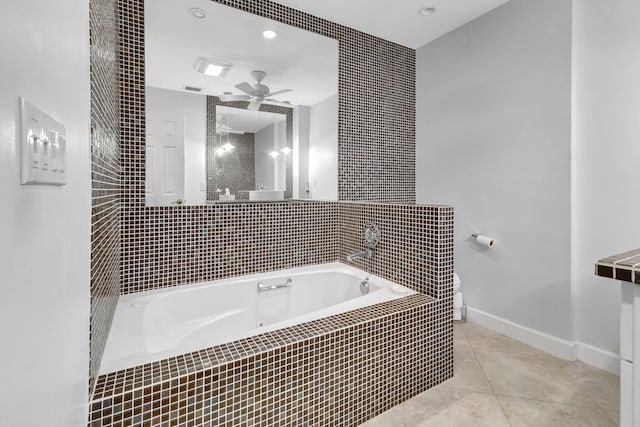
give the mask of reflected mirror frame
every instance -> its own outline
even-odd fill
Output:
[[[216,151],[220,147],[216,137],[217,107],[225,107],[246,110],[249,103],[245,101],[222,102],[217,96],[207,96],[207,111],[206,174],[206,197],[207,203],[238,201],[249,201],[247,192],[241,190],[259,190],[255,187],[260,183],[254,181],[253,185],[249,188],[232,188],[224,181],[224,177],[220,177],[221,169]],[[289,150],[285,157],[285,179],[284,200],[293,199],[293,108],[279,106],[263,103],[258,111],[271,113],[282,114],[285,118],[286,141],[285,145]],[[229,192],[234,196],[234,200],[223,200],[226,198],[220,196],[227,187],[233,189]]]

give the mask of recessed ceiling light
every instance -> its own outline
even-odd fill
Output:
[[[192,8],[188,10],[192,16],[198,19],[204,19],[207,15],[206,11],[202,10],[204,9],[196,8]]]
[[[218,77],[222,77],[232,68],[232,64],[227,63],[212,59],[204,58],[199,58],[195,66],[196,71],[209,76]]]
[[[433,6],[427,6],[419,9],[418,14],[422,16],[428,16],[436,13],[437,12],[437,8]]]
[[[271,30],[267,30],[262,33],[263,37],[269,39],[273,39],[277,37],[277,33],[275,31]]]

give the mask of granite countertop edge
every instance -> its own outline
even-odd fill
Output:
[[[640,285],[640,248],[634,250],[628,251],[601,259],[595,264],[595,274],[598,276],[633,283]]]

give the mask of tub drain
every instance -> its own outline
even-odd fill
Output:
[[[264,325],[264,321],[258,321],[257,323],[257,327],[263,327]]]

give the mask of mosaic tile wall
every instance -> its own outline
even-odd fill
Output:
[[[222,191],[226,187],[221,187],[217,178],[219,175],[219,167],[215,150],[218,146],[215,132],[217,119],[216,106],[225,106],[235,108],[246,109],[250,103],[245,101],[221,102],[217,96],[207,96],[207,139],[206,162],[207,186],[207,200],[218,200],[216,191],[219,187]],[[262,104],[259,109],[259,111],[282,114],[286,117],[286,122],[287,146],[293,149],[293,109],[274,105]],[[286,160],[286,178],[285,199],[291,199],[293,190],[293,167],[292,156],[288,156]],[[255,189],[255,183],[253,186],[244,188],[244,190],[251,190]],[[251,167],[255,170],[255,162]],[[230,192],[234,195],[234,190]]]
[[[377,222],[381,231],[381,239],[374,260],[357,261],[353,264],[404,284],[423,293],[294,326],[188,354],[99,376],[91,405],[89,426],[140,425],[202,425],[235,426],[270,425],[292,426],[357,425],[403,401],[451,377],[453,372],[452,276],[453,272],[453,209],[448,207],[337,202],[325,204],[337,232],[338,248],[333,256],[341,260],[349,252],[362,249],[362,231],[367,221]],[[284,207],[288,204],[264,204],[270,207]],[[234,208],[261,206],[240,204]],[[293,206],[317,205],[301,202]]]
[[[453,375],[451,303],[451,210],[447,208],[324,202],[271,203],[162,208],[144,206],[144,35],[143,0],[118,0],[119,13],[122,163],[122,293],[126,293],[342,259],[351,248],[359,246],[362,223],[371,219],[380,222],[383,234],[377,262],[360,266],[426,293],[370,307],[151,364],[99,376],[92,404],[90,425],[230,425],[356,425]],[[340,45],[339,158],[339,198],[345,200],[415,203],[415,51],[265,0],[220,0],[216,1],[339,39]],[[385,215],[394,215],[396,220],[385,220]]]
[[[95,379],[118,299],[120,287],[120,250],[121,180],[119,114],[118,103],[119,93],[116,51],[117,41],[116,5],[114,0],[90,0],[90,11],[91,130],[92,198],[91,267],[90,373],[91,380]]]
[[[340,200],[415,203],[415,51],[369,35],[340,27],[336,33],[340,42],[340,55],[339,146],[338,190]]]
[[[89,427],[131,425],[135,426],[176,425],[203,426],[356,426],[399,403],[451,377],[453,372],[452,336],[443,333],[438,312],[441,302],[421,294],[411,296],[296,326],[159,362],[100,376],[90,408]]]
[[[188,207],[161,207],[142,209],[134,213],[135,223],[126,221],[123,225],[129,251],[123,252],[123,283],[122,294],[253,273],[335,261],[337,232],[333,226],[337,205],[333,203],[288,202],[284,203],[241,203],[219,204],[214,209],[210,206]],[[143,227],[144,232],[135,234],[137,227]]]
[[[340,47],[339,156],[339,199],[415,202],[414,158],[415,154],[415,51],[269,1],[217,0],[219,2],[338,39]],[[145,112],[144,81],[144,0],[118,0],[119,8],[121,115],[123,181],[122,288],[123,293],[219,278],[232,274],[259,271],[245,266],[229,267],[231,260],[251,259],[253,255],[250,243],[240,241],[225,249],[220,246],[222,241],[229,238],[228,231],[210,232],[205,240],[202,230],[207,230],[209,219],[226,215],[251,216],[256,207],[239,207],[237,215],[228,207],[183,207],[170,211],[164,208],[144,208],[144,116]],[[293,219],[295,205],[280,207],[272,211],[262,212],[262,222],[244,222],[250,227],[272,225],[275,229],[259,235],[262,245],[269,246],[271,237],[276,238],[291,232],[291,226],[303,230],[300,220]],[[264,271],[319,262],[326,259],[328,255],[299,259],[299,265],[290,261],[290,253],[297,253],[302,238],[287,237],[279,254],[269,254],[273,263],[256,262]],[[322,236],[331,236],[333,231],[322,227],[330,224],[330,219],[322,214],[318,218],[314,208],[307,208],[313,227]],[[235,240],[258,233],[252,228],[245,229],[237,223],[231,230]]]
[[[378,226],[381,232],[381,238],[374,257],[370,259],[359,259],[351,263],[355,266],[436,298],[443,299],[452,298],[453,260],[453,229],[454,225],[453,208],[446,206],[430,206],[410,205],[340,202],[338,213],[339,240],[338,259],[345,263],[347,254],[365,249],[363,234],[366,223],[373,222]]]

